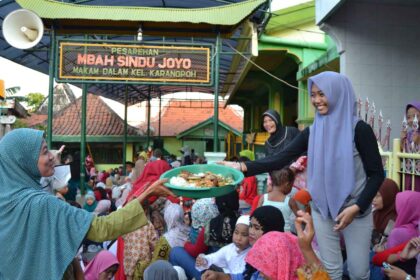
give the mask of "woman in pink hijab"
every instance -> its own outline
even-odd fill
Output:
[[[259,271],[259,274],[274,280],[298,280],[296,270],[305,263],[304,258],[299,248],[297,237],[289,233],[272,231],[265,234],[260,238],[258,239],[249,252],[246,258],[246,262]]]
[[[119,263],[116,257],[108,251],[104,250],[97,254],[87,266],[85,270],[85,280],[99,280],[112,279],[118,268]]]
[[[403,191],[405,192],[398,193],[396,197],[396,207],[397,217],[395,225],[393,229],[389,235],[387,244],[387,248],[391,248],[407,241],[414,237],[418,236],[418,229],[420,221],[420,192],[412,191]]]

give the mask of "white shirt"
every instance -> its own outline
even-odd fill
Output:
[[[264,195],[264,200],[262,204],[262,206],[267,206],[267,205],[276,207],[280,210],[283,216],[285,224],[284,225],[284,231],[286,232],[290,232],[291,230],[291,224],[290,217],[293,213],[289,205],[290,195],[286,196],[284,201],[282,202],[268,200],[268,193],[267,193],[265,194]]]
[[[208,255],[201,256],[207,260],[207,267],[196,267],[197,270],[201,271],[209,268],[213,264],[223,269],[224,273],[235,274],[242,273],[245,269],[245,258],[247,254],[251,247],[248,248],[238,253],[238,248],[233,244],[235,243],[231,243],[223,247],[216,252]]]

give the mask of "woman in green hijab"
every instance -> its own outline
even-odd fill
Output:
[[[43,191],[40,182],[40,177],[48,177],[54,175],[54,159],[43,138],[43,132],[31,129],[17,129],[4,136],[0,142],[0,245],[2,249],[0,267],[0,279],[62,279],[68,267],[73,260],[84,237],[97,242],[114,239],[123,234],[131,232],[147,224],[147,220],[140,203],[150,195],[165,196],[173,194],[161,185],[165,181],[156,181],[145,192],[121,209],[108,216],[102,217],[96,217],[91,213],[74,207]]]

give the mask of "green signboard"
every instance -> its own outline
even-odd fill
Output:
[[[56,78],[58,82],[67,82],[74,81],[91,83],[101,81],[106,81],[114,83],[130,83],[164,84],[168,83],[181,85],[196,84],[211,86],[211,46],[175,46],[124,44],[102,43],[67,42],[59,42],[59,48],[58,71]]]

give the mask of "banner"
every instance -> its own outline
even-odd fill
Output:
[[[58,82],[79,81],[81,82],[86,81],[92,82],[99,81],[112,81],[116,83],[119,81],[128,81],[152,84],[163,84],[168,83],[184,85],[189,84],[196,84],[211,85],[210,64],[210,60],[211,46],[169,46],[147,45],[122,45],[124,44],[97,43],[59,42],[59,65],[56,77]]]

